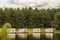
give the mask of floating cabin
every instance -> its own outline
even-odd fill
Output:
[[[37,38],[38,39],[43,35],[47,38],[53,38],[54,30],[54,28],[23,28],[19,29],[11,28],[12,29],[8,29],[9,34],[8,32],[7,36],[8,38],[15,39],[16,35],[21,38],[27,38],[28,35],[32,35],[33,38]]]

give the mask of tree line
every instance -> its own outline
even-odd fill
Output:
[[[4,26],[3,25],[3,24],[8,23],[10,23],[12,26],[12,28],[44,28],[55,27],[59,28],[60,26],[60,9],[59,8],[55,9],[56,8],[48,9],[50,8],[46,9],[39,9],[37,8],[33,9],[30,7],[28,8],[21,8],[23,9],[17,8],[12,9],[14,8],[6,8],[4,9],[0,8],[0,27]]]

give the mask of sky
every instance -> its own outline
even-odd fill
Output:
[[[20,7],[20,8],[24,7],[28,7],[37,8],[35,7],[40,8],[60,8],[60,0],[0,0],[0,8],[11,7],[15,8]]]

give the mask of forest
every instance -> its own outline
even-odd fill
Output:
[[[48,9],[50,8],[46,9],[39,9],[37,8],[33,9],[30,7],[28,8],[20,8],[22,9],[18,8],[3,8],[5,9],[0,8],[0,28],[4,25],[2,24],[9,23],[12,25],[12,28],[54,28],[57,27],[55,28],[60,29],[60,9],[59,8],[55,9],[56,8]]]

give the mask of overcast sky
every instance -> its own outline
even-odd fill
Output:
[[[35,8],[33,7],[45,8],[60,8],[60,0],[0,0],[0,6],[1,8],[10,7],[15,7],[13,8],[20,7],[31,7]]]

